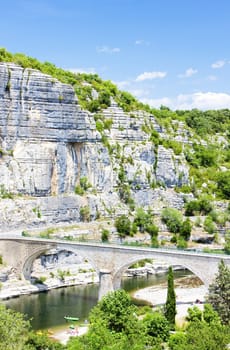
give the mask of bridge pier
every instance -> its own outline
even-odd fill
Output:
[[[105,270],[100,270],[99,275],[99,281],[100,285],[99,286],[99,292],[98,299],[101,300],[103,296],[110,292],[114,290],[113,283],[112,274],[110,270],[109,270],[103,269]]]

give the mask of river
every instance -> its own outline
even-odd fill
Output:
[[[27,315],[28,319],[31,319],[31,325],[34,330],[43,329],[54,328],[65,324],[64,316],[68,315],[78,317],[80,323],[84,322],[87,318],[92,307],[96,305],[98,298],[98,294],[99,284],[90,284],[88,285],[82,285],[78,286],[61,288],[35,294],[22,296],[3,301],[4,304],[9,308]],[[148,277],[144,277],[122,278],[122,288],[131,293],[137,290],[145,287],[159,284],[167,280],[165,273],[160,275],[148,275]],[[181,271],[174,271],[174,279],[190,274],[186,269]],[[134,301],[139,304],[141,302]]]

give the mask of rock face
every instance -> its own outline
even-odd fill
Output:
[[[129,184],[131,194],[137,205],[150,206],[159,199],[170,197],[171,202],[180,207],[183,203],[182,198],[170,189],[188,181],[188,169],[184,159],[174,155],[172,151],[161,146],[157,149],[149,139],[149,135],[144,130],[143,126],[150,125],[163,136],[164,132],[152,116],[144,112],[126,113],[113,102],[110,107],[102,112],[103,118],[113,120],[110,129],[105,129],[102,134],[97,131],[94,115],[86,111],[82,111],[78,104],[73,88],[35,70],[22,68],[11,63],[0,63],[0,178],[1,194],[23,195],[23,198],[5,199],[0,200],[0,208],[2,215],[0,229],[39,225],[68,221],[76,222],[81,220],[80,209],[88,205],[90,209],[90,219],[94,219],[99,211],[103,215],[112,210],[116,212],[124,211],[126,206],[121,200],[118,189],[121,182]],[[73,193],[81,178],[86,178],[91,186],[83,197]],[[155,189],[151,189],[153,183],[159,183],[164,186],[164,190]],[[167,195],[168,188],[171,194]]]

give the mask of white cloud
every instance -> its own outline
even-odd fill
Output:
[[[186,73],[180,74],[177,76],[180,78],[189,78],[198,72],[198,70],[192,68],[188,68],[185,72]]]
[[[116,48],[111,48],[107,46],[99,46],[101,47],[97,47],[96,49],[98,53],[105,53],[109,54],[118,53],[121,51],[120,48],[114,47]]]
[[[216,81],[217,79],[217,77],[213,75],[209,75],[211,76],[208,76],[208,80],[212,81]]]
[[[199,92],[189,95],[179,95],[177,99],[178,107],[176,108],[181,109],[186,109],[197,108],[203,110],[211,109],[215,109],[230,108],[230,95],[225,93],[205,92]]]
[[[120,89],[124,89],[122,88],[126,87],[130,85],[130,82],[128,81],[113,81],[113,83]]]
[[[167,72],[163,72],[157,71],[159,72],[145,72],[141,74],[138,77],[137,75],[136,81],[152,80],[158,78],[162,79],[163,78],[167,75]]]
[[[223,67],[226,63],[226,61],[224,60],[219,60],[215,62],[210,66],[214,69],[218,69]]]
[[[147,104],[154,108],[158,108],[162,105],[167,106],[171,108],[172,108],[172,104],[173,102],[170,98],[166,97],[162,97],[162,98],[155,99],[147,98],[142,98],[141,101],[142,102],[145,104]]]
[[[183,94],[179,95],[174,98],[165,97],[157,99],[150,99],[142,98],[141,101],[148,104],[153,107],[157,108],[161,106],[161,105],[165,105],[174,110],[178,109],[179,110],[190,110],[196,108],[201,110],[230,108],[230,94],[223,93],[207,92],[198,92],[193,94]]]
[[[150,43],[148,41],[142,40],[136,40],[135,43],[137,45],[144,45],[148,46]]]
[[[96,72],[95,68],[91,67],[87,68],[67,68],[66,70],[71,72],[74,73],[82,73],[95,74]]]
[[[145,97],[143,96],[147,96],[151,93],[147,90],[149,89],[133,89],[128,91],[137,98],[140,99]]]

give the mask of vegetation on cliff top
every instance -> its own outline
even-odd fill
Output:
[[[194,130],[199,136],[214,135],[218,133],[226,133],[228,140],[230,136],[230,109],[201,111],[197,109],[172,111],[167,107],[162,105],[160,109],[152,108],[148,105],[142,103],[129,93],[118,89],[117,86],[110,81],[104,81],[96,74],[76,73],[59,68],[49,62],[41,62],[36,59],[21,53],[17,53],[13,54],[9,52],[4,48],[0,48],[0,62],[12,62],[26,68],[36,69],[57,79],[61,82],[72,85],[78,97],[80,105],[84,108],[92,112],[96,112],[111,105],[111,96],[124,111],[144,110],[151,113],[167,127],[173,120],[182,121],[190,128]],[[93,90],[97,93],[95,97]]]
[[[230,136],[230,109],[201,111],[197,109],[172,111],[167,106],[161,106],[159,109],[153,108],[140,102],[128,92],[120,91],[115,84],[110,81],[104,81],[96,74],[74,73],[57,67],[53,64],[49,62],[40,62],[36,59],[20,53],[13,54],[0,47],[0,62],[12,62],[25,68],[36,69],[57,79],[63,83],[70,84],[76,93],[79,103],[82,108],[94,113],[96,128],[102,135],[102,141],[109,151],[109,153],[114,153],[112,147],[109,143],[109,138],[104,133],[105,128],[109,132],[114,120],[105,119],[100,111],[110,106],[112,99],[126,112],[129,112],[129,116],[135,120],[136,116],[135,111],[140,110],[145,111],[149,115],[153,115],[164,131],[163,137],[155,129],[148,118],[143,117],[142,131],[149,135],[149,139],[157,149],[159,144],[167,148],[171,148],[176,156],[182,154],[185,158],[189,167],[189,183],[178,186],[175,190],[179,192],[188,193],[193,193],[198,199],[201,195],[205,195],[212,199],[223,199],[228,200],[230,197],[230,148],[229,144]],[[132,208],[133,205],[130,195],[130,187],[127,188],[125,180],[121,178],[120,191],[121,200]],[[119,175],[122,174],[123,164],[121,158]],[[78,187],[75,192],[83,192],[82,188]],[[158,184],[150,183],[151,188]]]

